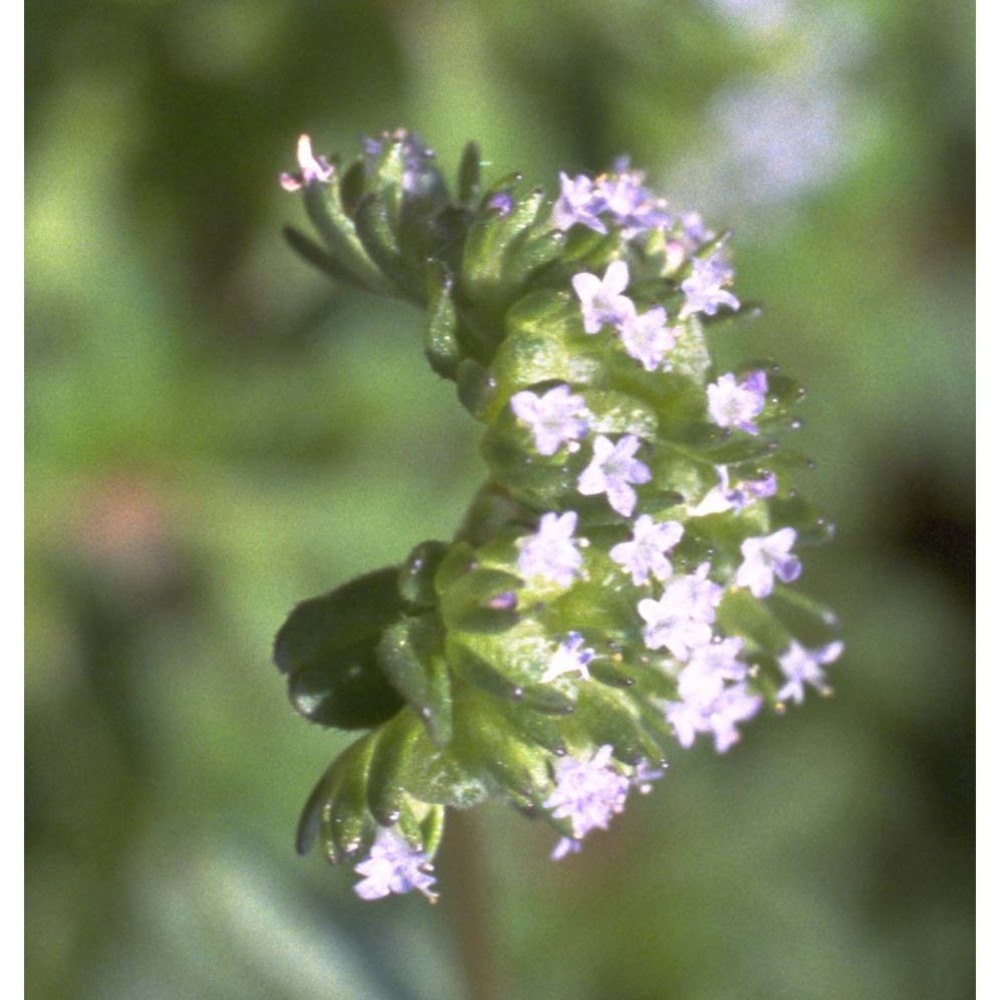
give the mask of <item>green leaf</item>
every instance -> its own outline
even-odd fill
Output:
[[[425,541],[414,547],[406,561],[400,569],[398,586],[400,595],[406,603],[416,608],[430,609],[436,606],[438,601],[435,586],[435,576],[450,547],[447,543],[436,541]]]
[[[306,185],[304,189],[304,200],[307,214],[334,259],[347,271],[356,276],[362,286],[373,292],[390,293],[391,287],[367,253],[358,235],[353,221],[346,213],[340,201],[338,190],[338,175],[336,169],[330,184],[314,183]]]
[[[280,630],[274,644],[274,660],[280,671],[288,676],[289,697],[298,711],[311,721],[322,725],[351,729],[372,727],[396,714],[403,702],[380,668],[376,652],[383,630],[401,617],[404,607],[397,587],[398,569],[388,567],[357,579],[325,595],[298,604]]]
[[[372,734],[373,749],[368,769],[366,799],[368,807],[375,819],[383,826],[393,826],[400,817],[407,791],[404,778],[407,758],[412,755],[415,746],[419,741],[423,726],[411,711],[403,711]]]
[[[306,261],[336,281],[367,291],[371,290],[368,284],[353,271],[346,267],[337,259],[296,229],[285,226],[282,232],[290,247]]]
[[[359,239],[370,257],[405,297],[422,307],[426,304],[428,297],[425,274],[419,269],[406,261],[395,234],[390,207],[383,198],[376,194],[368,193],[360,200],[354,219]]]
[[[475,142],[470,142],[465,145],[459,167],[457,187],[459,202],[471,207],[477,197],[479,190],[481,159],[479,147]]]
[[[451,692],[448,666],[443,655],[443,630],[437,617],[432,611],[418,617],[405,619],[385,629],[377,651],[378,659],[384,673],[427,726],[434,743],[440,746],[447,744],[451,736]]]
[[[462,355],[458,337],[458,316],[451,294],[452,281],[443,264],[435,261],[428,265],[429,294],[428,299],[428,319],[424,344],[425,354],[434,371],[442,377],[454,380]]]
[[[516,200],[510,212],[505,215],[492,213],[482,216],[471,225],[467,234],[460,279],[463,296],[471,301],[487,303],[510,300],[514,294],[514,287],[506,273],[508,254],[515,240],[537,220],[545,201],[544,191],[535,190],[526,197]]]

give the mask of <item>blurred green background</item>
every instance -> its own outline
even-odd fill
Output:
[[[936,0],[509,1],[42,0],[27,7],[26,747],[28,995],[41,1000],[127,998],[682,1000],[948,1000],[972,996],[973,682],[973,5]],[[293,855],[293,827],[307,792],[345,740],[297,718],[269,661],[271,637],[294,602],[403,557],[419,539],[451,536],[481,475],[476,428],[421,358],[418,314],[327,285],[283,245],[281,224],[303,222],[301,204],[276,184],[304,130],[321,151],[355,153],[361,136],[401,125],[420,131],[450,173],[465,139],[478,139],[493,178],[516,169],[554,191],[558,169],[599,171],[624,152],[678,208],[698,208],[715,228],[733,227],[738,294],[767,304],[763,318],[725,334],[724,357],[774,356],[810,389],[799,444],[819,462],[801,486],[839,525],[837,543],[808,557],[802,586],[839,609],[849,650],[833,672],[837,697],[756,721],[729,755],[677,749],[668,777],[573,859],[549,863],[552,833],[498,806],[453,818],[440,856],[441,904],[405,897],[366,905],[352,894],[353,873]]]

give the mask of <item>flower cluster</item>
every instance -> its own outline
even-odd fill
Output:
[[[722,373],[713,367],[706,330],[724,310],[739,313],[726,234],[716,237],[695,213],[673,213],[625,160],[600,177],[562,175],[554,203],[507,180],[480,193],[476,148],[466,151],[454,201],[430,151],[412,134],[399,132],[366,141],[362,157],[345,175],[300,139],[298,174],[281,176],[285,189],[302,191],[323,247],[296,233],[289,240],[308,260],[342,281],[412,301],[429,312],[425,352],[435,371],[456,383],[461,403],[487,427],[482,450],[490,471],[454,541],[419,544],[403,566],[379,571],[297,607],[278,636],[274,653],[296,708],[314,722],[367,731],[333,763],[308,802],[300,824],[300,850],[320,835],[330,859],[354,863],[365,900],[416,889],[433,899],[431,867],[447,807],[465,808],[494,795],[550,822],[560,835],[552,857],[564,858],[623,809],[631,786],[645,793],[676,747],[689,748],[702,736],[721,754],[734,746],[751,717],[804,700],[807,689],[828,693],[825,670],[843,652],[831,613],[792,588],[803,572],[799,549],[828,535],[827,525],[801,500],[792,480],[801,461],[778,450],[778,437],[798,424],[787,415],[802,393],[777,367],[766,363]]]

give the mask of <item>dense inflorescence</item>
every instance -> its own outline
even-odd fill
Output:
[[[365,141],[363,155],[347,167],[314,155],[307,136],[298,142],[299,173],[281,175],[284,188],[301,192],[321,245],[290,229],[287,239],[307,260],[341,282],[410,301],[428,313],[424,352],[436,372],[456,383],[460,402],[486,428],[482,449],[490,473],[453,542],[421,542],[401,566],[377,571],[296,607],[278,635],[274,653],[297,711],[321,725],[368,730],[336,759],[312,793],[299,824],[298,848],[304,853],[319,836],[330,861],[355,863],[364,899],[415,889],[428,895],[446,807],[466,808],[489,797],[503,797],[527,814],[546,818],[561,835],[552,855],[560,859],[621,811],[632,786],[646,792],[675,746],[690,747],[702,735],[723,753],[740,738],[739,727],[766,707],[802,702],[807,687],[826,693],[825,668],[841,654],[834,616],[791,586],[802,574],[799,549],[828,539],[831,529],[796,494],[792,479],[805,460],[777,445],[802,390],[770,363],[716,372],[706,328],[740,313],[725,235],[715,236],[695,214],[675,215],[625,160],[600,178],[562,176],[555,203],[513,175],[480,192],[478,150],[467,147],[453,199],[430,151],[412,134],[398,132]]]

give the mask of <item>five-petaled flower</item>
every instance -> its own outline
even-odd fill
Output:
[[[676,337],[676,329],[666,326],[667,312],[661,307],[655,307],[640,315],[633,309],[621,322],[619,331],[622,342],[629,356],[640,362],[646,371],[670,367],[665,363],[666,355],[675,347]]]
[[[573,538],[577,523],[577,514],[571,510],[561,515],[554,512],[546,513],[541,517],[537,533],[519,540],[518,570],[526,577],[539,577],[562,586],[568,586],[579,572],[582,564],[582,555]]]
[[[632,484],[640,485],[650,481],[651,473],[647,465],[634,457],[640,446],[640,440],[636,435],[624,435],[616,444],[602,434],[594,440],[593,460],[580,475],[577,486],[579,492],[586,496],[606,493],[611,507],[624,517],[630,517],[634,510],[637,500]]]
[[[437,880],[430,873],[432,868],[425,853],[412,847],[405,838],[391,828],[380,827],[367,858],[356,866],[354,870],[365,877],[355,885],[355,891],[362,899],[369,900],[385,897],[391,893],[405,893],[416,888],[433,902],[438,897],[430,888]]]
[[[611,559],[620,564],[631,576],[635,585],[640,586],[646,583],[650,574],[662,582],[672,575],[672,566],[666,555],[681,539],[684,530],[682,525],[677,521],[655,522],[650,515],[640,515],[633,524],[633,541],[616,544],[609,552]]]
[[[836,661],[843,651],[844,646],[842,642],[836,641],[814,650],[806,649],[797,642],[793,640],[787,651],[778,658],[778,664],[787,682],[777,693],[776,697],[779,702],[790,700],[800,704],[804,699],[806,683],[823,693],[829,693],[826,683],[825,673],[822,667]]]
[[[577,223],[602,234],[607,232],[607,227],[599,217],[607,207],[607,203],[599,191],[595,190],[593,181],[583,174],[571,179],[566,173],[560,173],[560,195],[553,207],[552,223],[561,230],[566,230]]]
[[[743,640],[733,637],[702,645],[693,651],[690,659],[678,677],[678,692],[680,700],[668,702],[664,705],[666,721],[671,724],[681,745],[689,749],[698,733],[713,733],[717,752],[722,753],[729,749],[740,737],[735,725],[755,715],[764,701],[761,697],[750,692],[745,684],[748,668],[739,658]]]
[[[644,639],[647,647],[654,650],[665,648],[679,661],[687,661],[696,649],[711,642],[717,607],[721,601],[723,593],[722,587],[708,579],[709,562],[701,564],[694,573],[671,578],[659,599],[646,598],[638,602],[637,610],[645,622]]]
[[[747,587],[756,598],[768,597],[773,589],[775,576],[783,583],[793,582],[801,573],[801,561],[789,553],[796,540],[797,534],[794,528],[786,527],[766,536],[746,538],[740,547],[744,559],[737,571],[734,581],[735,587]]]
[[[554,455],[564,444],[569,444],[571,449],[580,447],[575,443],[586,434],[589,415],[582,396],[572,394],[568,385],[558,385],[542,395],[527,390],[516,393],[510,400],[511,408],[518,420],[527,425],[533,434],[537,451],[544,456]]]
[[[759,429],[754,421],[765,408],[768,385],[765,372],[757,370],[749,373],[738,383],[734,374],[730,373],[722,375],[717,382],[707,387],[709,417],[719,426],[724,428],[735,427],[750,434],[757,434]]]
[[[584,329],[587,334],[596,334],[607,324],[617,327],[634,313],[635,307],[632,301],[623,294],[629,283],[628,265],[623,260],[616,260],[609,263],[603,279],[585,271],[572,276],[572,285],[581,303]]]
[[[693,258],[692,263],[692,271],[690,276],[682,282],[681,288],[685,295],[685,302],[680,313],[680,318],[684,319],[696,313],[714,315],[721,304],[735,310],[740,308],[739,300],[727,288],[733,277],[733,270],[717,254],[705,259]]]
[[[558,760],[555,765],[555,787],[543,804],[555,819],[569,820],[573,837],[560,839],[551,857],[557,860],[572,852],[579,850],[579,841],[593,829],[606,829],[613,815],[622,812],[631,782],[611,764],[612,745],[602,745],[589,760],[569,757]]]

